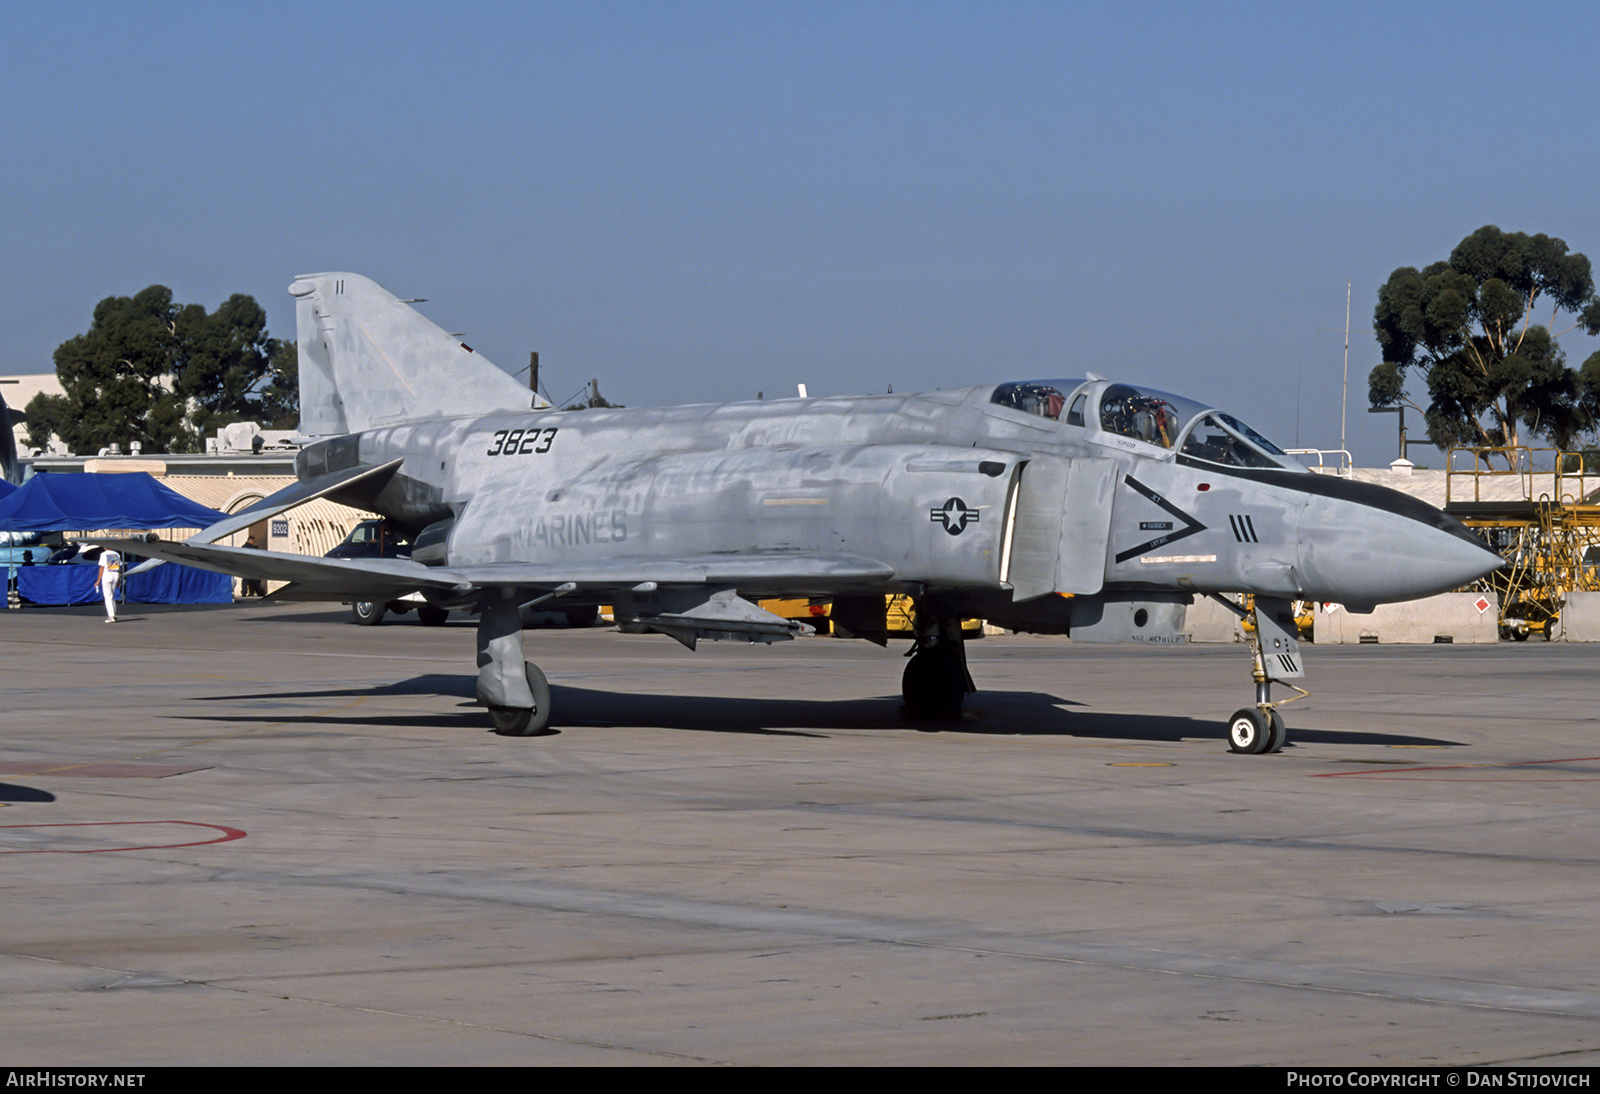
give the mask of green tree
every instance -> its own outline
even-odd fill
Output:
[[[1590,356],[1579,371],[1568,367],[1555,333],[1532,320],[1541,299],[1550,306],[1550,326],[1565,313],[1590,335],[1600,333],[1600,307],[1588,257],[1568,252],[1566,242],[1540,234],[1508,233],[1487,225],[1460,242],[1448,259],[1421,270],[1397,268],[1379,291],[1373,324],[1384,360],[1369,376],[1369,397],[1374,408],[1405,403],[1424,412],[1430,441],[1439,447],[1517,445],[1526,437],[1545,437],[1562,448],[1600,421],[1600,351]],[[1430,398],[1425,407],[1407,395],[1406,384],[1411,369],[1424,376]]]
[[[240,421],[255,421],[271,427],[296,409],[297,361],[292,343],[287,346],[267,333],[265,311],[252,297],[236,293],[209,315],[201,305],[190,304],[178,310],[173,326],[180,348],[173,372],[174,387],[189,407],[186,429],[198,443],[221,427]],[[283,373],[288,372],[286,391]]]
[[[200,450],[206,437],[222,426],[245,419],[283,428],[297,418],[297,369],[294,348],[268,336],[265,311],[249,296],[235,294],[209,315],[202,306],[174,304],[170,290],[158,284],[130,297],[108,297],[95,308],[91,330],[62,344],[55,353],[56,372],[65,395],[36,397],[27,407],[30,444],[42,447],[53,432],[75,452],[92,453],[112,443],[139,443],[146,451],[180,453]]]
[[[171,388],[171,378],[180,353],[174,326],[176,311],[168,288],[157,284],[131,297],[109,297],[96,306],[90,331],[64,342],[54,353],[57,375],[65,395],[38,397],[28,405],[30,444],[43,445],[52,429],[74,452],[94,452],[109,444],[138,442],[153,451],[185,451],[187,447],[172,448],[173,436],[181,431],[185,403]]]
[[[265,384],[259,390],[261,405],[261,423],[269,428],[288,429],[296,427],[299,421],[298,346],[293,340],[277,340],[276,350],[271,354],[269,375]]]

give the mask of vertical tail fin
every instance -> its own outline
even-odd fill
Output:
[[[345,434],[399,421],[549,405],[516,380],[369,279],[348,273],[301,275],[288,288],[296,303],[302,433],[311,435]]]

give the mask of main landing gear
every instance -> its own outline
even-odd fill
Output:
[[[1286,725],[1277,708],[1285,701],[1274,703],[1271,698],[1271,685],[1275,680],[1305,695],[1304,691],[1286,681],[1305,675],[1294,633],[1295,624],[1292,601],[1256,595],[1253,614],[1223,597],[1212,594],[1217,601],[1242,618],[1254,618],[1255,626],[1247,631],[1252,647],[1256,700],[1255,705],[1237,710],[1228,721],[1226,735],[1230,752],[1256,754],[1277,752],[1283,747],[1287,736]]]
[[[540,668],[531,662],[525,662],[525,675],[533,706],[526,708],[490,704],[481,688],[478,695],[488,708],[495,733],[505,736],[533,736],[541,734],[548,728],[550,697],[548,681]]]
[[[914,600],[914,624],[916,635],[902,678],[902,690],[907,716],[921,720],[960,721],[965,694],[976,690],[967,667],[960,615],[940,615],[923,599]]]
[[[536,665],[523,660],[521,620],[516,599],[500,599],[485,605],[480,612],[477,633],[477,661],[479,672],[476,687],[477,697],[488,709],[496,733],[507,736],[531,736],[543,733],[548,728],[550,713],[550,691],[546,677]]]

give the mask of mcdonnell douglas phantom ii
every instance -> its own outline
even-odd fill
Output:
[[[1393,490],[1312,473],[1235,416],[1182,397],[1107,379],[1026,379],[926,394],[792,399],[659,408],[560,411],[370,280],[344,272],[295,279],[303,434],[323,437],[298,452],[296,483],[182,543],[129,543],[138,552],[251,579],[288,581],[277,599],[386,601],[418,593],[437,609],[464,609],[477,614],[477,693],[499,734],[538,734],[550,721],[550,687],[539,667],[524,660],[520,611],[609,603],[623,632],[667,634],[693,649],[699,639],[786,640],[810,629],[762,609],[755,600],[783,596],[828,601],[839,633],[886,643],[885,594],[912,598],[915,634],[901,683],[907,713],[918,718],[958,718],[971,682],[960,620],[981,617],[1007,628],[1097,642],[1181,643],[1192,598],[1205,594],[1244,616],[1227,594],[1253,594],[1253,699],[1226,722],[1230,749],[1251,754],[1281,748],[1286,731],[1270,686],[1304,676],[1291,601],[1334,601],[1356,611],[1454,589],[1491,571],[1500,560],[1453,518]],[[331,559],[219,546],[216,540],[319,496],[378,513],[414,541],[411,558]]]

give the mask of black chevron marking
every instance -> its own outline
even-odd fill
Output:
[[[1206,526],[1150,488],[1141,483],[1130,474],[1123,480],[1134,490],[1182,522],[1184,527],[1119,553],[1115,557],[1115,562],[1120,563],[1143,554],[1157,547],[1176,542],[1205,530]]]

